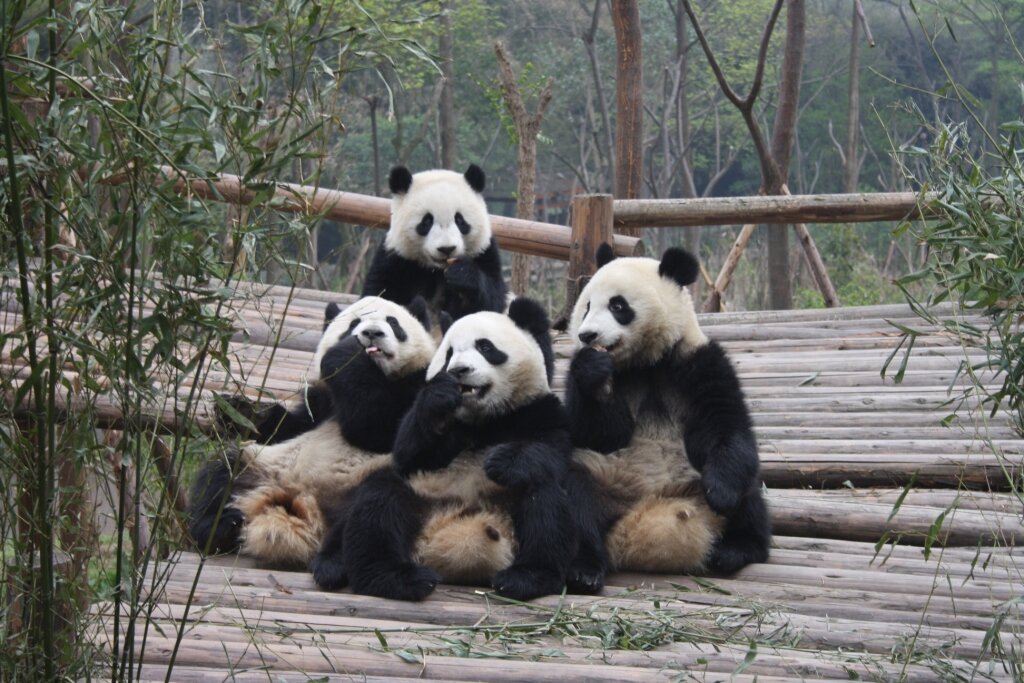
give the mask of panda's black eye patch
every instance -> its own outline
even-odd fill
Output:
[[[460,212],[455,213],[455,222],[461,234],[466,235],[470,232],[471,227]]]
[[[609,309],[615,319],[619,324],[624,326],[630,324],[635,317],[635,312],[624,297],[617,295],[609,299]]]
[[[396,338],[400,342],[404,342],[408,339],[408,335],[397,319],[393,316],[387,316],[386,321],[391,327]]]
[[[362,318],[356,317],[351,321],[349,326],[346,332],[342,337],[347,336],[352,333],[356,326],[360,324]]]
[[[450,361],[453,355],[453,348],[449,347],[446,353],[446,357],[443,369],[445,371],[447,371]]]
[[[426,213],[416,227],[416,232],[421,236],[426,236],[429,232],[434,222],[434,218],[431,213]]]
[[[496,366],[505,363],[508,359],[508,355],[496,348],[490,340],[485,338],[476,339],[475,347],[480,354],[492,365]]]

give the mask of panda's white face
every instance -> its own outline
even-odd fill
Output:
[[[425,367],[431,361],[435,348],[433,338],[420,321],[403,306],[380,297],[362,297],[335,317],[324,331],[315,354],[309,378],[314,380],[320,378],[320,364],[325,353],[344,338],[351,336],[357,338],[367,354],[388,377],[400,377]]]
[[[579,346],[590,346],[608,351],[617,367],[648,365],[658,360],[678,343],[683,351],[707,344],[707,338],[699,328],[689,291],[669,278],[659,275],[659,262],[652,258],[617,258],[598,270],[582,292],[574,308],[570,329]]]
[[[474,191],[462,174],[446,170],[430,170],[414,174],[408,192],[393,196],[390,228],[385,239],[385,246],[405,258],[429,268],[443,269],[451,258],[475,258],[488,248],[491,238],[491,228],[486,205],[482,195]]]
[[[468,421],[506,413],[550,392],[545,369],[544,358],[539,345],[529,333],[518,327],[506,316],[492,312],[478,312],[464,317],[453,323],[445,335],[427,371],[428,380],[446,369],[460,384],[462,403],[456,414],[458,418]]]

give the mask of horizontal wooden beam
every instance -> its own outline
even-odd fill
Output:
[[[897,193],[828,194],[818,195],[756,196],[688,199],[615,199],[614,204],[614,228],[706,226],[711,225],[848,223],[928,218],[936,215],[936,211],[928,208],[928,204],[935,195],[922,196],[911,192]]]
[[[273,210],[315,215],[319,214],[336,221],[383,229],[388,229],[390,217],[390,200],[383,198],[336,190],[289,183],[275,183]],[[491,215],[492,229],[501,247],[512,251],[562,260],[569,260],[571,243],[571,230],[568,226]],[[238,204],[251,204],[258,193],[258,188],[245,184],[238,175],[222,174],[214,178],[183,178],[171,167],[161,167],[161,172],[170,179],[175,177],[174,189],[178,194]],[[616,235],[614,245],[617,256],[639,255],[644,252],[643,243],[637,238]],[[117,185],[119,179],[115,178],[109,181]]]

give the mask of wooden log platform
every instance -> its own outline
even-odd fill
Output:
[[[730,576],[611,575],[600,596],[556,595],[525,604],[506,601],[482,587],[442,586],[423,603],[406,603],[318,589],[308,573],[257,566],[245,557],[202,558],[187,548],[153,562],[145,578],[146,611],[116,614],[112,603],[95,603],[94,641],[107,650],[131,637],[136,645],[132,663],[141,681],[555,681],[1022,680],[1024,672],[1024,506],[1021,490],[1024,444],[1007,413],[980,410],[972,399],[950,419],[962,383],[954,381],[959,362],[982,359],[980,350],[960,348],[943,330],[916,319],[905,305],[811,311],[715,314],[700,316],[706,332],[729,349],[749,400],[760,445],[765,485],[777,532],[770,560]],[[255,286],[241,289],[233,314],[238,332],[229,350],[230,367],[212,365],[201,392],[243,393],[260,401],[292,397],[312,357],[326,300],[347,301],[330,293]],[[883,378],[881,368],[900,340],[892,321],[921,330],[901,384],[892,381],[900,355]],[[154,427],[174,432],[182,388],[146,409]],[[557,339],[556,389],[561,391],[572,342],[563,335]],[[119,408],[107,399],[96,410],[112,426],[118,426]],[[212,426],[210,400],[196,413],[200,426]],[[6,330],[17,324],[17,311],[0,312]],[[18,373],[5,346],[4,371]],[[70,410],[78,397],[64,394]]]

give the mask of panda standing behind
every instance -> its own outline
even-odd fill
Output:
[[[506,304],[506,287],[502,277],[500,251],[492,235],[488,211],[482,195],[485,185],[485,173],[475,165],[470,165],[464,174],[446,170],[430,170],[412,174],[403,166],[394,166],[389,175],[389,187],[393,195],[390,225],[385,240],[376,253],[363,288],[363,295],[381,296],[405,306],[418,295],[426,298],[435,322],[446,316],[453,320],[478,311],[504,311]]]
[[[667,250],[660,262],[649,258],[616,258],[606,243],[597,251],[598,270],[582,292],[572,314],[571,329],[581,345],[570,364],[566,398],[575,446],[596,451],[582,461],[602,492],[590,514],[582,514],[583,538],[605,535],[614,568],[646,571],[687,571],[704,567],[731,573],[748,564],[767,560],[770,540],[770,518],[761,493],[757,444],[738,378],[723,349],[700,330],[686,286],[695,281],[699,266],[693,255],[676,248]],[[601,481],[600,454],[608,454],[611,473],[619,477],[632,459],[649,464],[651,475],[638,482],[637,495],[623,504],[621,486],[612,479]],[[723,518],[723,528],[695,507],[686,486],[694,468],[699,475],[699,489],[711,510]],[[661,532],[672,541],[712,532],[713,543],[678,543],[677,550],[666,549],[667,543],[653,543],[651,536]],[[708,548],[707,557],[692,556],[694,546]],[[669,514],[683,502],[690,508]],[[600,565],[599,552],[589,558]],[[601,566],[594,566],[591,573],[601,574]],[[586,539],[581,557],[587,560]],[[664,523],[672,516],[676,526]]]

